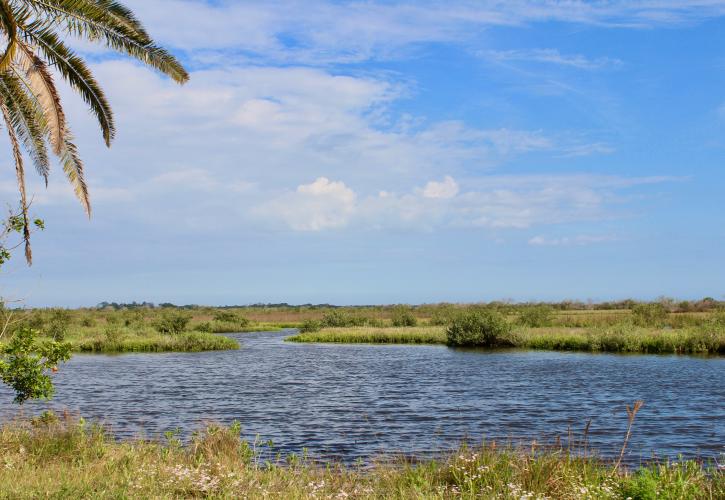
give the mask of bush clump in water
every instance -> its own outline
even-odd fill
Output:
[[[452,346],[467,346],[494,347],[511,346],[511,326],[501,314],[494,311],[483,310],[466,312],[454,318],[447,330],[447,345]]]

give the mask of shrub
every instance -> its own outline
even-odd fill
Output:
[[[195,331],[202,332],[210,333],[214,330],[211,323],[207,321],[208,322],[204,322],[197,324],[194,328]]]
[[[553,310],[550,306],[543,305],[528,307],[521,311],[518,317],[517,322],[521,325],[534,328],[541,327],[551,326],[553,317]]]
[[[63,341],[67,333],[70,322],[70,314],[67,310],[61,309],[52,309],[50,312],[50,317],[45,329],[45,333],[49,336],[58,341]]]
[[[335,310],[325,314],[320,322],[323,327],[349,327],[370,325],[374,322],[365,317],[350,315],[342,311]]]
[[[86,327],[92,327],[96,326],[96,320],[91,317],[86,317],[81,320],[81,326]]]
[[[116,343],[120,341],[122,335],[121,330],[117,325],[107,325],[104,329],[104,335],[106,339],[110,343]]]
[[[300,333],[308,333],[315,332],[319,331],[322,327],[321,321],[318,321],[309,319],[304,321],[302,325],[299,329]]]
[[[455,315],[455,308],[447,306],[437,308],[432,312],[428,323],[431,325],[442,326],[449,325],[452,321]]]
[[[234,312],[230,311],[217,311],[214,316],[214,320],[220,322],[235,323],[241,326],[246,326],[250,323],[249,319],[239,315]]]
[[[395,327],[413,327],[417,325],[417,320],[409,308],[405,307],[397,307],[393,310],[392,319],[392,325]]]
[[[179,334],[185,330],[191,318],[188,314],[180,312],[168,312],[161,316],[156,322],[154,326],[159,333],[166,334],[170,334],[172,335]]]
[[[650,303],[648,304],[638,304],[632,307],[632,316],[634,324],[638,326],[651,327],[662,326],[666,323],[668,316],[668,312],[664,305],[660,303]]]
[[[483,310],[466,312],[454,318],[446,332],[448,346],[471,346],[494,347],[511,345],[510,335],[511,331],[510,325],[502,315],[494,311]]]

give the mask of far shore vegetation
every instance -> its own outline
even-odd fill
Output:
[[[466,347],[505,348],[600,352],[725,355],[725,303],[707,298],[699,301],[677,301],[666,299],[648,303],[626,301],[595,304],[573,302],[528,304],[501,302],[474,304],[432,304],[428,305],[352,306],[265,304],[231,307],[179,306],[168,304],[133,303],[129,304],[103,303],[94,308],[68,309],[1,309],[9,329],[30,328],[38,333],[38,341],[60,341],[68,343],[74,352],[103,353],[223,350],[239,348],[235,339],[218,334],[278,330],[295,327],[301,331],[287,340],[301,342],[435,344]]]
[[[381,457],[368,464],[350,465],[316,462],[313,457],[277,454],[260,443],[241,440],[239,423],[228,426],[211,425],[196,433],[184,444],[173,431],[160,440],[117,440],[101,426],[70,417],[46,413],[27,421],[13,421],[0,426],[0,470],[1,498],[330,498],[334,499],[421,498],[493,498],[522,499],[547,498],[576,499],[725,498],[725,476],[715,463],[691,460],[657,461],[628,468],[618,460],[600,460],[587,449],[586,437],[576,446],[542,446],[536,442],[524,447],[491,442],[470,446],[432,458]]]

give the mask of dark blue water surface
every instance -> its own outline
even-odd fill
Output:
[[[725,359],[667,356],[637,356],[521,351],[480,352],[455,350],[440,346],[295,344],[282,341],[291,332],[232,334],[243,345],[239,351],[197,353],[133,354],[115,356],[77,355],[55,376],[57,392],[53,401],[25,405],[25,413],[68,409],[89,419],[101,419],[119,436],[153,436],[178,427],[188,431],[202,427],[207,422],[242,422],[244,437],[270,439],[280,452],[299,452],[306,447],[313,456],[339,458],[347,461],[387,453],[423,454],[453,448],[464,439],[473,442],[495,439],[552,442],[558,435],[566,439],[569,427],[577,435],[591,418],[589,441],[603,456],[613,456],[619,452],[627,421],[625,405],[639,399],[646,401],[635,422],[628,461],[669,456],[716,458],[725,452]],[[0,414],[6,418],[16,415],[8,389],[0,387]]]

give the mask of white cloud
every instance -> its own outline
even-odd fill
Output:
[[[360,2],[336,2],[319,0],[268,2],[208,2],[201,0],[127,0],[128,5],[145,21],[151,31],[162,43],[193,52],[194,56],[207,63],[222,65],[227,58],[219,50],[233,51],[236,57],[263,57],[270,60],[320,65],[332,62],[351,62],[410,53],[411,47],[425,42],[460,42],[469,40],[487,26],[513,26],[552,21],[589,25],[637,28],[697,22],[725,14],[725,2],[720,0],[693,0],[686,2],[673,1],[625,0],[598,2],[579,0],[560,2],[482,0],[475,2],[455,0],[449,2],[425,1],[389,3],[380,1]],[[568,64],[581,64],[575,59],[568,59]]]
[[[600,243],[616,241],[616,237],[609,235],[580,235],[572,237],[559,237],[549,238],[539,235],[528,240],[528,244],[532,246],[583,246]]]
[[[632,187],[655,182],[665,182],[671,179],[629,178],[594,176],[534,176],[520,175],[511,183],[508,177],[490,176],[470,182],[471,189],[457,195],[460,186],[452,177],[446,177],[443,182],[430,181],[425,188],[399,193],[383,190],[367,196],[359,196],[343,183],[320,178],[313,183],[299,186],[295,192],[289,191],[257,207],[254,212],[259,221],[277,220],[293,230],[306,231],[353,227],[357,229],[377,229],[395,227],[422,230],[441,228],[521,229],[537,226],[609,219],[623,215],[619,209],[623,200],[622,191]],[[542,236],[531,238],[530,245],[582,245],[607,241],[599,236],[579,236],[571,238],[546,239]]]
[[[518,61],[527,62],[544,63],[570,67],[585,70],[595,70],[610,67],[622,66],[622,61],[618,59],[609,57],[589,58],[580,54],[571,54],[567,55],[563,54],[557,49],[527,49],[523,50],[512,50],[500,51],[490,50],[481,53],[487,59],[498,62]]]
[[[450,176],[445,176],[444,180],[441,182],[432,181],[428,182],[422,190],[422,194],[425,198],[442,199],[454,198],[458,193],[459,187],[455,180]]]
[[[298,231],[316,231],[344,227],[355,209],[356,194],[342,182],[331,181],[324,177],[320,177],[312,183],[298,186],[295,192],[286,193],[279,197],[256,208],[254,213],[265,218],[277,218],[282,220],[291,228]]]

